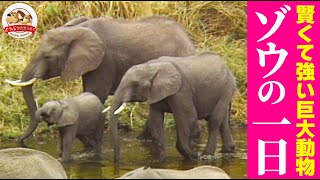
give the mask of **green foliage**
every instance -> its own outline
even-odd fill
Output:
[[[15,136],[25,129],[29,123],[29,115],[28,110],[22,96],[21,88],[17,87],[13,87],[3,81],[6,79],[20,79],[23,69],[31,59],[32,53],[38,45],[42,36],[46,31],[59,26],[74,18],[82,16],[89,17],[107,17],[131,19],[138,19],[152,15],[161,15],[174,18],[185,27],[196,45],[199,52],[206,51],[213,51],[221,54],[233,71],[237,79],[238,91],[233,104],[231,121],[234,122],[246,123],[247,82],[246,77],[247,68],[246,64],[247,40],[247,27],[246,2],[198,1],[190,1],[186,2],[182,1],[147,1],[143,2],[131,1],[101,1],[97,2],[83,1],[78,2],[74,1],[55,1],[51,2],[33,1],[25,1],[36,10],[38,17],[38,24],[36,33],[31,37],[24,39],[15,39],[0,31],[0,101],[0,135],[11,136]],[[36,83],[34,87],[35,96],[40,106],[49,100],[59,99],[79,95],[82,91],[81,78],[71,82],[63,82],[59,77],[45,82],[41,81]],[[123,123],[132,124],[134,128],[142,128],[148,114],[148,106],[144,103],[135,106],[131,103],[120,116]],[[15,2],[1,2],[0,13],[2,14],[7,7]],[[170,126],[174,125],[173,119],[171,115],[166,115],[166,124]],[[105,104],[106,106],[110,104],[111,97]]]

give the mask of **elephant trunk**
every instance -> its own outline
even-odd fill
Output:
[[[116,95],[115,98],[110,108],[110,125],[112,133],[112,137],[114,152],[114,163],[117,165],[119,165],[120,155],[120,143],[118,135],[118,116],[115,112],[124,103],[118,99],[120,98],[116,98],[118,97]]]
[[[35,120],[36,122],[40,122],[41,116],[42,113],[46,111],[42,108],[38,108],[35,113]]]
[[[35,113],[37,108],[32,91],[32,85],[30,86],[24,87],[22,88],[23,96],[27,104],[31,118],[31,121],[27,130],[19,139],[18,142],[22,147],[26,147],[24,144],[24,140],[30,136],[36,129],[38,124],[38,121],[36,120]]]
[[[36,120],[35,113],[37,109],[37,105],[35,100],[34,98],[33,91],[32,86],[33,88],[33,84],[28,84],[30,85],[23,86],[22,89],[23,96],[27,105],[31,117],[31,121],[27,130],[23,135],[22,134],[18,140],[18,142],[21,147],[26,147],[24,144],[24,140],[30,136],[36,129],[38,125],[38,121]],[[31,80],[29,79],[37,78],[41,78],[44,76],[46,68],[41,67],[41,63],[39,68],[39,65],[35,66],[27,67],[24,72],[22,76],[22,81],[25,82]]]

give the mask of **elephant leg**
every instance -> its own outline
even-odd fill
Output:
[[[197,115],[196,110],[193,104],[192,99],[188,96],[187,98],[185,95],[181,94],[177,95],[176,93],[176,95],[169,98],[169,102],[170,110],[171,108],[176,123],[177,139],[176,147],[180,154],[189,159],[197,159],[198,155],[197,153],[192,152],[190,145],[191,139],[191,134],[193,127],[197,121]]]
[[[136,139],[143,141],[153,140],[152,139],[151,133],[150,133],[148,128],[149,126],[149,119],[148,119],[145,124],[145,128],[143,130],[136,138]]]
[[[235,145],[230,129],[229,122],[229,118],[225,118],[224,120],[223,118],[220,128],[220,132],[222,139],[222,148],[221,152],[224,153],[233,153],[235,150]],[[228,112],[226,116],[228,117],[229,116],[229,112]],[[229,109],[227,110],[229,111]]]
[[[90,139],[90,137],[82,135],[81,136],[77,135],[79,136],[76,136],[83,144],[85,148],[85,150],[87,153],[91,152],[94,148],[95,147],[95,143],[94,141]]]
[[[61,129],[59,129],[59,134],[58,149],[58,155],[60,159],[62,157],[63,147],[63,130]]]
[[[104,130],[103,126],[104,122],[103,120],[99,127],[98,126],[95,134],[95,143],[96,145],[94,150],[95,154],[96,159],[97,158],[101,158],[101,148],[103,141]],[[103,116],[102,118],[104,118]]]
[[[209,133],[207,145],[203,153],[203,155],[212,155],[212,157],[215,153],[216,148],[217,144],[217,136],[219,135],[219,131],[223,121],[226,120],[227,116],[227,106],[221,101],[220,101],[215,108],[213,112],[206,120],[208,121],[209,125]]]
[[[183,118],[179,118],[175,117],[176,121],[176,125],[177,137],[176,147],[179,153],[185,157],[189,159],[196,159],[197,157],[197,153],[193,153],[191,149],[190,142],[191,138],[191,134],[192,124],[193,124],[192,120]]]
[[[63,143],[62,162],[67,162],[71,160],[71,155],[73,142],[75,137],[76,137],[76,131],[77,127],[72,125],[68,125],[70,126],[63,127]]]
[[[96,139],[96,145],[94,149],[95,158],[101,158],[101,152],[102,140],[98,139]]]
[[[191,133],[191,143],[197,145],[195,144],[200,144],[201,142],[201,129],[198,123],[198,121],[195,121],[192,126]]]
[[[150,124],[150,120],[152,119],[151,114],[151,105],[149,108],[149,115],[147,120],[145,124],[145,128],[143,129],[142,133],[137,136],[136,139],[143,141],[150,140],[152,140],[152,136],[149,129],[151,128],[149,127],[153,125]]]
[[[157,107],[157,105],[150,105],[150,114],[149,112],[150,121],[149,125],[148,130],[149,131],[154,145],[157,152],[158,157],[157,158],[160,162],[165,161],[167,157],[165,141],[164,132],[164,112],[160,109],[162,108]]]

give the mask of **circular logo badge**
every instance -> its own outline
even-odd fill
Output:
[[[15,38],[25,38],[35,33],[38,19],[37,20],[37,15],[33,8],[26,4],[22,3],[16,3],[11,5],[3,12],[2,19],[3,30],[9,35]]]

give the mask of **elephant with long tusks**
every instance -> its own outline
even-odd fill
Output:
[[[82,17],[73,19],[62,26],[47,31],[43,36],[39,45],[33,54],[32,58],[22,73],[21,80],[11,80],[7,79],[6,82],[12,85],[21,87],[24,98],[29,111],[31,120],[28,129],[20,136],[18,141],[21,146],[25,147],[24,140],[30,136],[35,130],[37,126],[35,115],[37,108],[33,92],[33,86],[38,79],[45,80],[60,77],[67,82],[82,77],[83,92],[90,92],[97,96],[102,104],[106,101],[108,96],[114,93],[124,73],[131,67],[162,56],[172,56],[179,57],[192,55],[196,53],[196,49],[193,43],[185,29],[173,19],[159,16],[152,16],[143,18],[139,20],[127,20],[107,18],[90,18]],[[147,131],[138,137],[145,138],[149,137]]]

